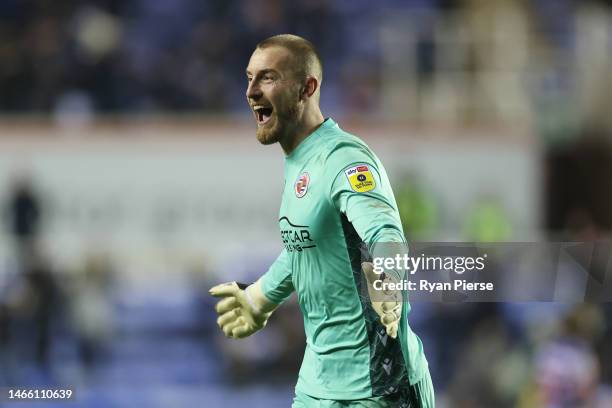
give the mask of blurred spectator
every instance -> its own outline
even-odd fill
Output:
[[[482,242],[504,242],[509,241],[512,236],[512,225],[508,215],[501,202],[493,197],[480,197],[473,205],[467,216],[463,227],[464,231],[464,236],[467,241]]]
[[[35,354],[37,363],[42,366],[47,366],[49,362],[52,334],[52,326],[53,320],[57,315],[60,297],[59,290],[54,273],[51,268],[48,260],[38,255],[32,265],[27,271],[25,277],[28,293],[27,297],[22,301],[31,309],[32,317],[32,327],[29,333],[35,333]]]
[[[458,357],[456,362],[453,381],[449,387],[449,396],[453,403],[449,406],[462,408],[508,407],[513,407],[515,398],[524,380],[528,367],[528,357],[525,345],[519,342],[510,335],[503,321],[496,314],[471,323],[469,341],[454,350]]]
[[[9,377],[15,367],[11,364],[18,360],[28,362],[34,362],[42,369],[50,368],[50,354],[52,346],[53,326],[60,311],[61,294],[57,283],[55,274],[51,267],[49,260],[39,250],[35,249],[29,255],[28,263],[22,272],[13,276],[5,291],[5,296],[0,304],[0,343],[7,352],[9,358],[5,361]]]
[[[77,271],[77,275],[72,279],[68,289],[69,297],[69,319],[77,339],[79,357],[85,368],[89,369],[93,368],[95,364],[100,362],[105,354],[105,349],[113,334],[113,306],[111,297],[113,281],[113,269],[108,258],[102,255],[89,255],[85,260],[82,270]]]
[[[14,179],[11,190],[8,195],[8,198],[5,209],[8,226],[8,230],[14,239],[17,258],[19,268],[26,269],[31,256],[33,257],[43,215],[41,199],[35,189],[29,176],[21,174]]]
[[[534,366],[533,383],[526,390],[521,399],[520,407],[557,408],[569,407],[582,408],[602,408],[609,407],[612,403],[612,395],[606,387],[600,385],[600,364],[596,356],[593,346],[604,330],[604,319],[601,310],[597,307],[586,304],[575,308],[567,314],[563,322],[559,335],[543,344],[536,353]]]
[[[433,234],[439,226],[440,222],[439,217],[439,205],[434,194],[427,190],[425,186],[421,185],[419,179],[416,175],[410,174],[402,178],[402,183],[396,191],[396,198],[401,216],[405,235],[411,240],[425,240]]]

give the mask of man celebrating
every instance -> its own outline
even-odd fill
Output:
[[[373,273],[372,264],[366,261],[388,243],[405,244],[400,218],[387,175],[380,161],[363,141],[345,132],[330,118],[324,119],[319,107],[322,64],[314,47],[308,40],[292,35],[278,35],[265,40],[256,47],[246,70],[248,85],[246,95],[257,122],[257,139],[264,145],[279,143],[285,154],[285,182],[279,220],[284,249],[266,273],[249,287],[233,282],[214,286],[209,293],[222,299],[217,303],[218,323],[226,336],[233,338],[246,337],[263,328],[273,311],[296,290],[303,315],[307,342],[292,407],[434,407],[433,389],[421,341],[410,329],[407,319],[410,306],[399,298],[376,298],[371,283],[383,277]],[[387,271],[389,278],[402,279],[396,271]]]

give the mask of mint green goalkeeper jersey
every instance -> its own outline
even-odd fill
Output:
[[[303,314],[307,342],[296,390],[317,398],[348,400],[392,394],[404,386],[418,382],[428,368],[421,341],[411,330],[407,322],[410,305],[404,302],[398,338],[389,338],[371,305],[361,264],[375,243],[404,242],[400,218],[389,180],[380,161],[363,141],[344,131],[331,119],[327,119],[320,127],[305,139],[285,159],[285,180],[279,223],[284,249],[262,278],[262,288],[267,298],[275,303],[281,303],[296,291],[300,308]]]

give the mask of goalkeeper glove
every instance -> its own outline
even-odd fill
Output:
[[[374,289],[373,285],[376,280],[380,280],[384,282],[391,281],[385,274],[378,274],[374,272],[373,264],[369,262],[363,262],[362,268],[367,280],[368,291],[371,303],[373,308],[378,315],[382,324],[385,328],[388,335],[393,338],[396,338],[401,316],[402,310],[401,294],[397,291],[386,291]]]
[[[248,286],[234,282],[225,283],[215,286],[209,290],[210,294],[221,299],[214,308],[219,315],[217,323],[226,336],[234,339],[247,337],[261,329],[265,326],[269,317],[278,305],[271,302],[266,298],[261,289],[260,280]]]

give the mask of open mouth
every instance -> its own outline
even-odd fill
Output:
[[[263,125],[267,123],[271,118],[272,113],[273,109],[270,107],[262,106],[258,105],[253,107],[256,119],[258,125]]]

